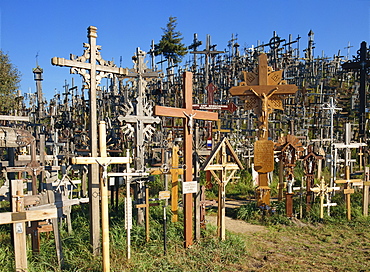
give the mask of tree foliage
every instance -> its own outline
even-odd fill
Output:
[[[10,62],[9,56],[0,50],[0,113],[5,114],[9,113],[10,110],[17,108],[18,103],[16,101],[17,94],[17,90],[19,87],[20,79],[21,75],[17,68]]]
[[[161,39],[158,44],[155,44],[155,55],[159,55],[162,54],[167,60],[172,59],[173,63],[177,63],[181,61],[182,57],[187,54],[187,47],[180,42],[183,40],[182,33],[176,30],[177,22],[176,24],[177,18],[170,16],[166,28],[162,28],[164,33]]]

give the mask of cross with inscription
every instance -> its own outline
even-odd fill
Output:
[[[268,66],[266,54],[260,54],[259,59],[258,71],[254,72],[243,72],[244,76],[244,81],[237,86],[231,87],[229,90],[232,96],[238,96],[242,99],[246,100],[245,105],[245,109],[254,109],[259,118],[259,127],[258,136],[259,140],[255,142],[255,169],[258,173],[259,185],[257,189],[257,205],[270,205],[270,189],[268,185],[268,180],[267,173],[272,171],[274,168],[273,142],[268,140],[268,117],[273,109],[283,109],[282,102],[282,98],[286,95],[294,94],[297,90],[297,86],[287,84],[282,78],[282,70],[272,72],[272,68]]]
[[[127,70],[117,66],[111,61],[106,61],[102,59],[100,52],[101,46],[96,45],[97,32],[97,28],[91,25],[88,29],[88,33],[89,43],[84,43],[85,50],[83,56],[77,57],[72,54],[70,56],[70,60],[58,57],[54,57],[51,61],[53,65],[71,67],[70,73],[74,74],[76,73],[82,76],[89,89],[90,101],[89,113],[90,121],[89,129],[91,157],[97,157],[98,153],[97,138],[97,90],[102,78],[110,76],[113,74],[123,75],[127,75]],[[91,222],[90,227],[90,236],[93,252],[95,255],[99,254],[100,243],[99,212],[99,172],[98,165],[92,163],[89,167],[89,178],[90,218]]]
[[[184,160],[186,169],[185,170],[185,177],[184,182],[190,182],[193,180],[192,171],[192,139],[194,119],[214,121],[218,120],[218,113],[193,110],[192,107],[193,102],[192,87],[192,72],[184,72],[183,77],[183,90],[184,108],[176,108],[160,106],[155,106],[155,115],[162,116],[182,118],[185,119],[184,126]],[[184,199],[184,229],[185,247],[187,248],[192,245],[192,194],[185,194]]]

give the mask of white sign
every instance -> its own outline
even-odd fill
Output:
[[[157,197],[161,200],[168,199],[170,199],[170,191],[160,191],[159,193],[159,197]]]
[[[187,182],[183,182],[182,185],[182,190],[183,194],[197,193],[198,192],[197,187],[197,181],[189,181]]]
[[[125,198],[125,229],[132,229],[132,199],[130,196],[129,198]]]

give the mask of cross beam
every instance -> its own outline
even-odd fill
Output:
[[[176,108],[160,106],[155,106],[155,115],[181,118],[185,119],[184,126],[184,148],[185,166],[186,166],[184,182],[189,182],[193,180],[192,173],[192,135],[194,122],[193,119],[214,121],[218,120],[218,113],[194,110],[192,107],[193,103],[192,98],[192,72],[184,72],[183,77],[183,88],[184,108]],[[184,199],[184,234],[185,242],[184,246],[187,248],[192,245],[192,194],[185,194]]]

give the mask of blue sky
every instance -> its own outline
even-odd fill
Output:
[[[0,0],[0,46],[3,51],[9,54],[11,61],[22,73],[21,89],[23,93],[36,91],[32,70],[36,65],[36,55],[38,55],[38,63],[44,70],[43,92],[49,100],[54,94],[56,89],[61,92],[66,78],[70,84],[72,78],[68,68],[52,66],[50,61],[53,56],[68,58],[70,53],[79,56],[83,53],[82,43],[87,42],[87,27],[91,25],[98,27],[97,44],[102,46],[101,56],[106,60],[113,60],[119,67],[121,55],[123,67],[133,68],[131,58],[138,46],[148,53],[152,40],[159,41],[170,16],[177,17],[177,30],[183,33],[183,44],[188,45],[192,44],[193,34],[197,33],[203,44],[199,49],[204,49],[206,34],[211,35],[212,43],[218,45],[217,50],[224,50],[233,33],[238,35],[238,42],[242,47],[256,45],[258,40],[267,43],[275,31],[280,38],[288,39],[290,33],[295,38],[300,35],[300,49],[307,47],[307,34],[312,29],[315,34],[315,56],[321,56],[323,51],[326,56],[331,57],[339,51],[346,57],[348,41],[354,46],[350,49],[352,56],[358,50],[362,41],[370,42],[370,0],[315,0],[311,1],[291,0],[273,1],[211,0],[129,1],[103,1],[55,0],[51,1],[29,0]],[[76,84],[80,85],[81,81],[80,76],[74,76]]]

